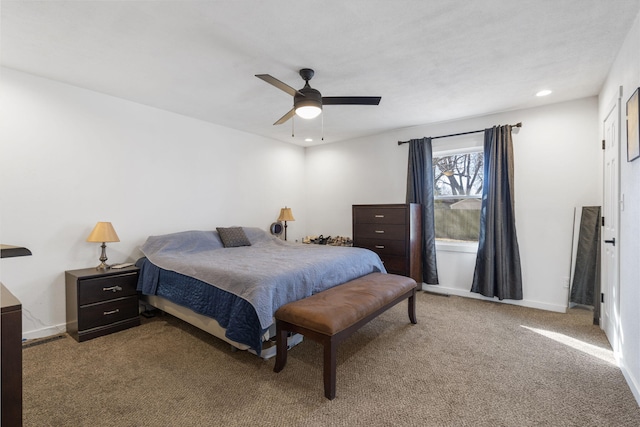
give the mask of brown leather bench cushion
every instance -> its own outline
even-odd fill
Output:
[[[318,293],[306,298],[283,305],[275,312],[275,318],[326,335],[333,335],[343,330],[417,286],[412,278],[391,274],[373,273]]]

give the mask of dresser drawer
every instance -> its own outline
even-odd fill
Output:
[[[406,233],[406,229],[404,225],[388,224],[380,224],[358,223],[354,225],[354,239],[370,238],[386,240],[405,240]]]
[[[371,250],[375,252],[382,257],[384,255],[393,255],[403,257],[405,256],[407,248],[405,242],[401,240],[387,240],[363,238],[357,240],[357,246]]]
[[[127,274],[84,279],[79,281],[79,288],[78,305],[83,305],[90,304],[102,301],[136,295],[137,280],[138,276],[136,271]]]
[[[396,274],[404,276],[409,276],[407,261],[406,257],[388,256],[381,256],[384,266],[388,273],[392,274]]]
[[[116,299],[105,302],[88,305],[81,307],[78,314],[78,326],[80,330],[84,330],[106,325],[123,320],[131,318],[136,318],[138,315],[138,300],[137,296]]]
[[[372,207],[367,207],[363,208],[354,209],[354,219],[356,223],[371,223],[376,224],[380,223],[406,225],[406,209],[388,208],[382,207],[378,208]]]

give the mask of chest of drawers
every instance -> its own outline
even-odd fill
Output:
[[[67,332],[75,339],[80,342],[132,327],[140,325],[138,302],[138,297],[136,289],[139,269],[135,266],[119,270],[113,270],[99,271],[94,268],[66,271],[65,278]]]
[[[353,231],[353,245],[369,249],[377,253],[380,257],[389,273],[411,277],[417,282],[420,289],[422,281],[421,254],[422,250],[421,233],[422,226],[421,215],[421,206],[417,204],[381,204],[377,205],[353,205],[352,209]]]

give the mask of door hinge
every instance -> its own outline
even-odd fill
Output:
[[[606,147],[606,142],[603,138],[602,143],[602,149],[604,150]]]
[[[604,293],[601,293],[601,303],[604,303]]]
[[[603,217],[605,216],[601,217],[601,226],[604,227],[605,225],[605,217]]]

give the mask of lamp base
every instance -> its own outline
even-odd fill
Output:
[[[107,270],[111,268],[111,266],[106,264],[107,263],[101,262],[101,264],[96,267],[96,270],[102,271]]]
[[[104,241],[101,246],[102,251],[99,260],[102,262],[96,268],[96,270],[102,271],[110,269],[111,267],[105,263],[108,259],[106,255],[106,244]]]

